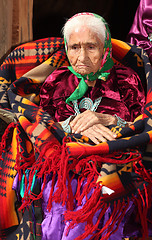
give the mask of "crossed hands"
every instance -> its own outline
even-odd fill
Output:
[[[72,130],[72,133],[79,133],[91,139],[95,144],[99,144],[101,142],[105,142],[108,140],[115,140],[117,136],[115,133],[114,133],[107,127],[105,126],[108,126],[112,124],[116,124],[116,119],[114,116],[107,114],[99,113],[88,110],[86,110],[86,111],[82,113],[77,115],[70,123],[70,126]]]

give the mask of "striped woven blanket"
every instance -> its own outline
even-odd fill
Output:
[[[143,228],[142,235],[147,236],[148,228],[146,222],[147,217],[146,214],[150,206],[151,196],[152,173],[151,171],[152,149],[151,145],[152,139],[152,72],[148,57],[144,50],[140,48],[112,38],[113,56],[115,64],[123,64],[132,68],[137,72],[141,79],[146,93],[146,102],[143,115],[138,118],[131,127],[121,128],[117,126],[112,126],[112,130],[118,133],[118,139],[115,141],[110,141],[96,145],[89,144],[89,140],[81,136],[72,134],[70,135],[61,130],[48,113],[39,108],[39,92],[42,84],[46,78],[54,69],[64,65],[68,65],[62,38],[47,38],[24,44],[14,49],[1,65],[0,72],[0,121],[1,147],[0,152],[1,158],[0,167],[0,237],[3,239],[19,225],[19,218],[17,209],[20,207],[20,203],[17,199],[15,193],[12,189],[14,179],[17,173],[20,182],[24,180],[24,187],[25,189],[21,209],[22,209],[41,199],[43,190],[39,189],[38,182],[34,179],[43,179],[44,186],[48,174],[52,173],[52,181],[55,181],[56,173],[59,178],[59,190],[53,196],[51,192],[48,207],[50,210],[52,201],[60,201],[67,205],[68,210],[65,219],[71,221],[71,227],[78,222],[78,217],[82,212],[78,212],[76,216],[72,211],[72,202],[75,196],[69,194],[70,190],[70,186],[65,185],[67,179],[70,184],[69,172],[72,171],[83,178],[86,174],[86,168],[90,174],[88,185],[87,194],[90,190],[90,187],[96,185],[94,198],[99,203],[95,211],[110,204],[115,204],[114,214],[122,212],[122,216],[125,213],[126,207],[125,201],[132,199],[137,203]],[[96,182],[98,176],[96,172],[96,166],[109,161],[112,164],[122,164],[122,169],[104,179],[101,184]],[[112,187],[117,190],[121,185],[121,190],[115,194],[101,196],[102,184],[111,189],[112,180],[116,184]],[[40,239],[40,221],[37,221],[38,226],[35,231],[34,236]],[[84,209],[87,218],[89,210],[86,205]],[[95,200],[90,199],[89,205],[90,209]],[[86,193],[78,197],[80,201]],[[104,229],[98,233],[104,235]],[[119,223],[121,219],[120,217],[115,220]],[[90,233],[86,231],[83,237]],[[31,229],[35,223],[31,222]],[[106,232],[104,237],[110,236]]]

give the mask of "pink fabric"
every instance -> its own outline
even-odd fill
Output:
[[[129,42],[136,45],[141,47],[146,51],[149,56],[151,62],[152,64],[152,43],[148,38],[150,33],[152,33],[152,0],[141,0],[136,12],[132,27],[131,28],[128,35],[127,40]]]
[[[98,112],[114,115],[115,113],[122,118],[128,121],[132,121],[143,111],[144,101],[145,103],[144,91],[139,78],[137,74],[131,69],[123,66],[114,66],[106,82],[98,79],[94,88],[90,87],[89,88],[85,95],[86,97],[90,97],[93,101],[102,95],[102,99],[97,111]],[[55,121],[59,122],[64,120],[75,113],[73,107],[65,103],[65,101],[71,94],[75,89],[78,85],[79,81],[77,77],[70,72],[66,67],[61,67],[53,72],[46,80],[42,86],[40,94],[41,101],[39,105],[53,117]]]

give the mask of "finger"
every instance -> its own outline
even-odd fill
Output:
[[[83,131],[92,126],[95,124],[99,123],[99,119],[94,112],[93,112],[89,110],[86,111],[81,114],[80,114],[79,118],[76,119],[77,122],[76,123],[74,122],[71,124],[73,125],[70,125],[73,131],[73,132],[77,133],[75,132],[80,133],[82,131]],[[74,123],[76,124],[74,125],[73,123]]]
[[[95,130],[93,127],[91,130],[91,128],[87,131],[89,131],[89,135],[90,134],[96,138],[99,142],[107,142],[107,140],[114,140],[114,138],[111,138],[113,137],[107,135],[104,131],[98,131],[98,129]]]
[[[107,134],[108,133],[102,132],[103,133],[95,131],[95,137],[101,142],[105,142],[108,141],[106,140],[111,141],[116,139],[114,138]]]
[[[90,115],[83,117],[83,119],[84,121],[78,126],[77,131],[78,132],[84,131],[89,128],[92,127],[92,126],[97,124],[100,123],[100,119],[95,115],[94,114],[90,114]]]
[[[108,140],[114,140],[117,136],[117,134],[112,132],[109,128],[106,127],[101,124],[96,124],[98,125],[93,126],[94,131],[99,134],[101,134],[101,136],[102,136]]]
[[[79,114],[70,122],[70,126],[72,127],[76,126],[75,125],[81,117],[81,114]]]
[[[99,144],[99,142],[107,142],[107,140],[115,140],[114,138],[110,136],[105,132],[100,130],[99,128],[92,127],[90,128],[85,131],[81,132],[81,134],[86,136],[90,138],[95,144]]]
[[[83,131],[85,132],[81,132],[81,134],[87,137],[93,142],[96,144],[99,144],[100,143],[96,137],[87,131]]]
[[[73,132],[78,132],[76,133],[81,132],[77,130],[80,129],[85,125],[88,123],[86,122],[90,120],[89,119],[87,120],[85,116],[82,114],[80,114],[77,116],[76,117],[70,124],[71,128],[72,128]]]
[[[79,120],[75,126],[74,126],[73,130],[78,133],[81,133],[79,132],[84,131],[90,127],[93,126],[93,125],[95,122],[93,118],[87,117],[86,118],[84,117],[80,119]]]
[[[74,126],[81,117],[81,114],[76,115],[75,117],[71,122],[72,125]]]
[[[88,110],[84,111],[84,112],[77,115],[71,122],[71,126],[74,127],[75,125],[75,123],[76,125],[78,121],[82,118],[87,115],[90,115],[88,114],[92,111],[89,110]]]

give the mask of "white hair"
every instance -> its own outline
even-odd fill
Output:
[[[105,25],[101,18],[96,17],[92,14],[77,14],[77,15],[69,19],[65,24],[62,30],[62,33],[64,37],[65,38],[67,43],[68,43],[70,36],[75,28],[77,27],[86,26],[92,31],[97,34],[99,38],[102,42],[104,45],[105,37]]]

